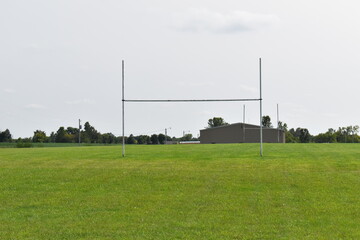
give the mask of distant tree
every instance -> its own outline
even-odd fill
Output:
[[[79,129],[78,128],[68,127],[66,130],[67,133],[73,135],[77,135],[79,131]]]
[[[0,132],[0,142],[11,142],[12,140],[12,136],[9,130],[9,129],[4,130],[6,131]]]
[[[208,128],[210,128],[222,126],[229,125],[227,122],[225,122],[223,118],[219,117],[215,117],[213,118],[208,120]]]
[[[339,127],[336,133],[337,142],[342,143],[346,143],[347,141],[348,133],[348,129],[345,127]]]
[[[55,143],[56,141],[56,134],[53,132],[52,131],[49,137],[49,142]]]
[[[300,128],[299,133],[300,131],[299,139],[301,143],[306,143],[310,142],[311,135],[310,134],[308,130],[309,129],[304,128]]]
[[[133,135],[132,133],[127,139],[126,142],[128,144],[137,144],[137,142],[134,136]]]
[[[262,119],[262,126],[265,127],[270,127],[268,128],[272,127],[271,118],[268,116],[263,116]]]
[[[55,137],[55,141],[58,143],[67,143],[71,142],[71,137],[66,131],[64,127],[60,127],[56,133]]]
[[[152,144],[158,144],[159,143],[158,136],[159,135],[154,134],[152,135],[151,135],[150,139]]]
[[[104,133],[106,134],[102,134],[102,143],[106,144],[110,144],[115,143],[115,139],[116,137],[111,133]]]
[[[83,139],[86,141],[84,142],[97,143],[101,143],[102,141],[102,137],[100,133],[92,126],[88,123],[90,122],[86,122],[84,125],[84,131],[85,129],[83,136],[84,134]]]
[[[357,134],[359,131],[359,127],[360,126],[356,125],[352,127],[354,128],[352,129],[354,134]]]
[[[354,142],[358,142],[358,140],[359,138],[357,134],[359,131],[359,127],[360,126],[357,125],[353,126],[352,130],[353,136],[353,140],[352,138],[354,144]]]
[[[353,126],[341,127],[339,127],[337,131],[333,134],[336,136],[336,141],[340,143],[355,142],[359,142],[359,137],[357,134],[359,131],[359,126],[357,125]]]
[[[288,131],[295,137],[296,132],[295,132],[294,128],[292,128]]]
[[[179,140],[184,141],[191,141],[193,137],[192,134],[186,134]]]
[[[320,133],[312,138],[315,143],[333,143],[337,142],[336,135],[336,131],[334,129],[330,128],[326,133]]]
[[[292,129],[288,130],[288,128],[287,124],[280,121],[278,123],[278,128],[284,131],[285,135],[285,142],[288,143],[295,143],[300,141],[293,135],[295,133],[294,129]]]
[[[287,124],[280,121],[278,123],[278,128],[285,131],[288,131],[288,127]]]
[[[47,142],[47,137],[45,132],[40,130],[36,130],[34,133],[32,140],[34,142],[38,142],[42,143]]]
[[[321,133],[315,136],[314,135],[313,141],[316,143],[335,143],[336,141],[336,137],[335,135],[328,132],[324,133]]]
[[[159,134],[158,136],[158,140],[160,144],[164,144],[165,142],[165,135],[163,134]]]
[[[138,142],[138,144],[150,144],[151,142],[150,137],[146,135],[141,135],[137,137],[136,138]]]
[[[285,142],[288,143],[294,143],[299,142],[299,139],[295,137],[291,131],[285,131]]]
[[[351,140],[353,143],[356,142],[357,136],[358,131],[359,133],[359,126],[357,125],[353,126],[348,126],[347,129],[349,137],[351,134]]]

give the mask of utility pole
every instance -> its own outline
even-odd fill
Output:
[[[167,141],[167,129],[166,127],[165,129],[165,140],[164,144],[168,144],[166,143]],[[169,129],[171,129],[171,127],[167,128]]]
[[[245,103],[243,106],[243,143],[245,143],[245,138],[246,140],[245,136],[246,132],[245,131]]]

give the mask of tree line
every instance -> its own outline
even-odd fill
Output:
[[[122,136],[116,136],[111,133],[101,133],[95,129],[95,127],[91,126],[89,122],[84,123],[84,129],[79,132],[79,128],[69,127],[60,127],[56,132],[52,132],[48,136],[45,131],[39,130],[34,131],[33,137],[13,139],[9,129],[7,129],[4,131],[0,131],[0,142],[41,143],[79,143],[79,137],[81,143],[113,144],[117,144],[122,143]],[[159,134],[152,134],[151,136],[145,135],[134,136],[132,133],[130,136],[124,138],[126,144],[164,144],[170,141],[176,142],[181,141],[185,141],[198,140],[195,138],[193,138],[192,134],[185,134],[182,138],[169,137],[161,133]]]
[[[308,130],[309,129],[303,128],[297,128],[285,129],[285,137],[287,143],[297,143],[295,142],[303,143],[307,143],[311,142],[318,143],[360,143],[360,136],[358,135],[359,129],[359,125],[354,126],[340,127],[337,129],[329,128],[327,132],[323,133],[320,133],[316,135],[311,135]]]
[[[101,133],[91,126],[89,122],[85,122],[83,130],[78,128],[68,127],[61,127],[55,132],[51,132],[49,136],[43,130],[36,130],[32,137],[13,139],[9,129],[0,132],[0,142],[17,142],[50,143],[79,143],[79,133],[81,143],[115,144],[122,143],[122,138],[111,133]],[[312,136],[307,128],[298,127],[289,129],[286,123],[280,122],[278,124],[278,128],[284,130],[286,143],[358,143],[360,142],[359,129],[359,125],[343,127],[340,127],[336,129],[330,128],[324,133],[320,133]],[[180,138],[166,136],[160,132],[160,134],[144,135],[135,136],[132,134],[125,138],[125,144],[164,144],[167,142],[192,141],[196,141],[199,139],[193,137],[192,134],[186,134]],[[208,128],[230,125],[220,117],[215,117],[208,120]],[[270,116],[263,116],[262,121],[263,127],[273,127]]]
[[[358,135],[359,131],[359,125],[343,127],[339,127],[336,129],[330,128],[324,133],[320,133],[316,135],[311,135],[308,129],[299,127],[295,129],[294,128],[288,129],[287,123],[278,122],[278,128],[284,130],[285,134],[285,143],[311,143],[309,142],[317,143],[360,143],[360,136]]]

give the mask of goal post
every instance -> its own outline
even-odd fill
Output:
[[[122,59],[122,157],[125,157],[125,102],[140,103],[184,103],[205,102],[238,102],[255,101],[259,101],[260,119],[260,156],[263,157],[263,138],[262,115],[262,69],[262,65],[261,58],[259,58],[259,98],[237,99],[125,99],[125,63]]]

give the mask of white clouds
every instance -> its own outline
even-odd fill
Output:
[[[245,91],[247,92],[256,93],[256,94],[259,93],[259,89],[252,87],[250,87],[246,85],[240,84],[239,87]]]
[[[86,104],[90,104],[94,102],[89,99],[85,98],[83,99],[79,99],[68,101],[66,101],[66,104],[73,105]]]
[[[228,33],[236,33],[240,32],[257,30],[277,23],[280,19],[274,15],[263,14],[259,14],[242,11],[234,11],[226,13],[215,12],[204,9],[189,9],[188,11],[181,13],[174,14],[173,25],[176,29],[181,31],[196,32]]]
[[[189,82],[180,81],[176,82],[176,85],[180,86],[193,87],[199,87],[197,88],[204,87],[212,87],[216,85],[214,82],[195,82],[197,81]]]
[[[12,94],[10,93],[15,93],[15,90],[13,89],[7,88],[2,90],[6,93]]]
[[[25,106],[27,107],[25,108],[34,109],[45,109],[48,107],[43,106],[45,105],[35,104],[29,104]]]

